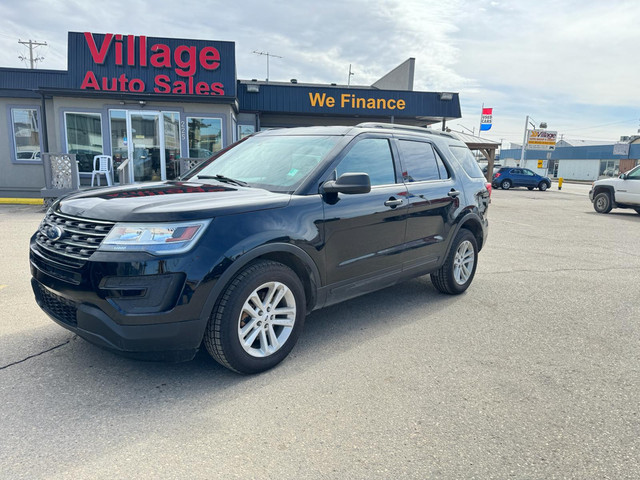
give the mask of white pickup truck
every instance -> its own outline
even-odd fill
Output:
[[[618,178],[607,178],[598,180],[592,184],[592,188],[589,193],[589,197],[593,204],[595,211],[599,213],[609,213],[612,208],[633,208],[636,212],[640,214],[640,164],[627,173],[623,173]]]

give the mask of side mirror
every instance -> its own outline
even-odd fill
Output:
[[[371,192],[371,184],[369,175],[365,173],[345,173],[336,180],[330,180],[325,182],[322,186],[322,191],[325,193],[362,194]]]

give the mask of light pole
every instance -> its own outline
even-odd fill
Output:
[[[523,140],[521,152],[520,163],[519,167],[523,168],[524,166],[527,139],[528,135],[528,126],[531,125],[534,129],[536,128],[534,118],[532,123],[529,115],[526,116],[525,124]],[[542,122],[539,124],[539,128],[543,129],[547,128],[546,122]]]

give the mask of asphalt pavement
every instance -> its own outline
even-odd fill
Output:
[[[495,190],[489,212],[490,232],[472,287],[460,297],[438,294],[426,276],[310,314],[297,347],[279,367],[258,376],[238,376],[201,354],[192,362],[177,364],[132,361],[99,349],[54,324],[38,309],[29,286],[28,240],[44,214],[38,206],[0,206],[0,459],[0,479],[98,479],[131,478],[249,479],[399,479],[404,478],[495,479],[635,479],[640,478],[640,308],[638,299],[640,214],[618,209],[605,216],[595,213],[587,197],[589,186],[564,184],[562,191]]]

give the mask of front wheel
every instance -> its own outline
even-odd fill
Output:
[[[474,277],[477,265],[477,254],[478,250],[476,238],[469,230],[462,228],[457,234],[452,244],[452,246],[442,267],[437,271],[431,274],[431,280],[436,289],[443,293],[450,294],[459,294],[464,292],[470,285]]]
[[[607,192],[601,192],[596,195],[594,199],[593,205],[596,212],[605,214],[610,212],[612,208],[612,204],[610,194]]]
[[[546,183],[548,182],[541,182],[538,187],[540,191],[546,191],[549,187],[550,186]]]
[[[511,188],[512,184],[510,180],[504,180],[503,182],[502,180],[501,187],[502,189],[507,190],[510,188]]]
[[[204,342],[208,352],[217,362],[230,369],[239,373],[249,374],[261,372],[273,367],[282,361],[292,350],[301,332],[305,316],[305,294],[301,281],[293,271],[283,264],[271,261],[261,260],[249,265],[239,272],[222,293],[213,310],[205,333]]]

